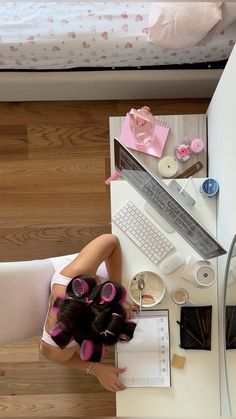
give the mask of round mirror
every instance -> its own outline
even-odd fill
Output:
[[[231,246],[229,250],[225,274],[225,343],[225,354],[226,370],[228,390],[228,394],[230,405],[231,415],[236,417],[236,235],[235,235],[232,242]]]

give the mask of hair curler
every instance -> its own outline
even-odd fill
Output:
[[[60,307],[59,307],[56,305],[55,304],[63,302],[65,299],[65,297],[63,296],[58,296],[56,300],[54,301],[54,305],[52,307],[51,311],[56,314],[60,311]]]
[[[118,284],[115,284],[111,282],[105,282],[103,286],[101,291],[100,298],[100,304],[108,302],[117,302],[121,304],[125,301],[127,297],[127,293],[126,289],[122,286]],[[114,301],[117,300],[119,301]]]
[[[49,333],[52,339],[59,347],[63,349],[64,348],[73,340],[73,338],[72,334],[65,330],[65,329],[61,323],[59,322],[58,321],[50,331]]]
[[[59,334],[63,331],[63,327],[59,322],[57,323],[56,323],[50,331],[50,335],[53,337],[57,336]]]
[[[105,302],[109,302],[113,301],[116,295],[116,289],[115,285],[111,282],[106,282],[102,288],[100,296],[101,300],[100,302],[102,303]]]
[[[72,285],[72,289],[75,295],[77,296],[81,296],[88,293],[89,289],[89,286],[86,281],[83,280],[79,278],[75,278],[73,281]]]
[[[95,278],[91,277],[79,276],[81,277],[77,277],[73,278],[72,283],[72,290],[76,297],[80,297],[84,295],[89,293],[96,285],[96,281]]]
[[[121,332],[119,336],[119,340],[122,341],[128,341],[132,339],[133,337],[134,331],[137,325],[135,322],[131,321],[125,321],[124,325]]]
[[[96,362],[100,362],[103,359],[105,351],[105,345],[103,344],[95,344],[92,340],[86,339],[87,340],[83,340],[83,341],[80,348],[80,355],[81,359],[86,361],[88,360]]]

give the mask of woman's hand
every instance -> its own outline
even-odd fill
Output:
[[[123,390],[126,388],[124,384],[120,381],[117,374],[120,374],[127,370],[125,369],[127,368],[117,368],[113,366],[97,363],[93,366],[93,368],[91,372],[92,375],[96,376],[101,385],[108,391],[114,392]]]
[[[138,312],[139,310],[139,306],[135,304],[132,304],[127,301],[126,300],[123,304],[123,306],[126,312],[126,319],[128,320],[132,318],[133,312]]]

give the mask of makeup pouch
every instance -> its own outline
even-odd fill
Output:
[[[205,350],[211,350],[211,328],[212,310],[212,306],[192,306],[190,307],[181,307],[181,312],[180,321],[176,323],[180,324],[180,347],[184,349]]]
[[[236,306],[232,305],[234,306],[226,306],[226,314],[225,312],[226,318],[226,349],[236,349]]]

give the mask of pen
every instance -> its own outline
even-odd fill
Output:
[[[205,344],[205,337],[203,331],[202,325],[200,319],[197,307],[195,310],[196,315],[200,330],[202,339],[203,339],[203,343]]]
[[[202,318],[202,322],[203,328],[205,335],[207,334],[205,322],[203,316]]]
[[[204,344],[188,329],[186,329],[186,331],[197,343],[198,341],[198,343],[201,347],[205,348]]]

